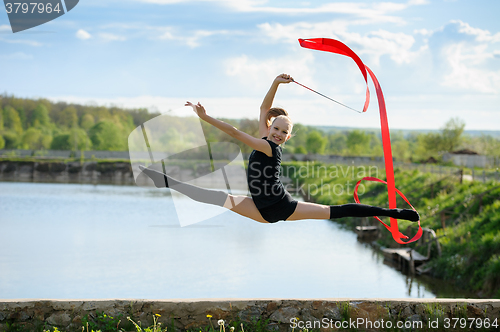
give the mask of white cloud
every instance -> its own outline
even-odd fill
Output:
[[[92,36],[86,31],[82,29],[79,29],[76,33],[76,37],[82,40],[86,40],[92,38]]]
[[[0,41],[13,44],[22,44],[31,46],[38,47],[42,46],[43,44],[39,42],[30,40],[17,39],[1,38],[0,36]],[[13,38],[12,36],[11,38]]]
[[[306,53],[301,56],[283,56],[275,58],[262,60],[251,58],[246,55],[230,58],[225,61],[226,65],[225,75],[236,77],[244,84],[257,90],[262,91],[269,87],[270,82],[266,81],[262,81],[262,77],[268,77],[270,80],[280,73],[291,73],[292,70],[296,78],[300,77],[301,83],[308,84],[314,83],[311,75],[314,73],[314,57],[313,53]],[[301,94],[304,90],[299,90]]]
[[[99,33],[98,36],[102,39],[106,41],[126,41],[126,37],[110,33]]]
[[[471,49],[464,43],[460,43],[447,47],[444,52],[452,71],[443,77],[442,85],[455,88],[459,88],[470,91],[471,90],[483,93],[500,93],[500,71],[491,71],[480,67],[479,64],[483,63],[486,58],[493,58],[493,54],[485,53],[485,47],[480,46]]]
[[[374,63],[378,64],[381,56],[385,55],[389,55],[392,60],[398,64],[409,63],[413,61],[418,55],[426,49],[425,46],[416,51],[411,51],[416,39],[411,35],[400,33],[395,33],[384,30],[373,31],[364,35],[357,33],[348,31],[349,22],[340,20],[331,22],[309,23],[302,22],[286,25],[265,23],[257,26],[267,37],[277,41],[283,40],[292,43],[297,43],[297,37],[306,36],[330,36],[331,38],[338,39],[350,46],[356,45],[356,53],[368,55],[373,58]]]
[[[387,16],[388,14],[404,10],[410,6],[419,5],[424,5],[430,3],[426,0],[410,0],[406,3],[392,2],[361,2],[357,3],[349,2],[338,2],[325,4],[317,7],[309,7],[309,2],[303,3],[303,7],[274,7],[264,5],[269,1],[263,0],[135,0],[142,2],[164,5],[171,5],[180,3],[197,2],[212,2],[229,8],[235,11],[248,13],[249,12],[271,13],[278,14],[315,14],[334,13],[351,15],[362,18],[368,18],[375,21],[393,22],[396,23],[405,23],[401,18],[393,16]]]
[[[7,31],[12,31],[11,27],[8,25],[0,25],[0,32]]]
[[[418,35],[419,34],[425,36],[431,36],[434,32],[431,30],[427,30],[429,29],[421,28],[423,29],[418,29],[414,30],[414,34]]]
[[[409,0],[408,3],[408,5],[425,5],[430,4],[430,1],[428,0]]]
[[[445,26],[430,33],[426,30],[426,35],[429,36],[429,45],[431,52],[434,56],[434,60],[436,64],[436,72],[440,72],[438,79],[441,85],[461,91],[485,93],[500,93],[500,71],[497,70],[498,66],[493,61],[497,56],[496,50],[491,50],[495,43],[500,42],[500,33],[494,34],[487,30],[474,27],[462,21],[454,20],[445,25]]]
[[[490,31],[472,27],[467,23],[457,20],[459,21],[451,21],[451,24],[456,24],[460,27],[458,27],[458,32],[472,36],[474,36],[476,41],[479,42],[500,42],[500,32],[493,35],[492,35]]]
[[[24,53],[25,52],[15,52],[15,53],[3,55],[0,55],[0,58],[4,59],[13,60],[31,60],[34,58],[33,55]]]
[[[179,41],[187,45],[192,48],[195,48],[201,45],[201,39],[216,35],[226,35],[231,33],[226,30],[197,30],[191,33],[185,34],[179,33],[173,27],[162,28],[163,32],[158,38],[164,40],[174,40]]]
[[[188,31],[172,26],[157,26],[134,23],[117,23],[104,24],[94,29],[105,32],[94,33],[99,39],[106,41],[123,41],[148,38],[154,40],[170,40],[177,41],[190,47],[195,48],[201,46],[203,39],[219,35],[235,35],[242,34],[242,31],[228,30],[201,30]],[[80,39],[88,39],[94,37],[84,30],[79,30]]]
[[[330,22],[320,22],[316,23],[300,22],[287,25],[283,25],[279,23],[269,24],[271,23],[264,23],[257,26],[264,34],[266,39],[272,40],[275,42],[286,42],[296,44],[299,37],[318,36],[331,36],[331,38],[338,38],[337,32],[346,31],[349,24],[349,22],[344,20],[337,20]]]

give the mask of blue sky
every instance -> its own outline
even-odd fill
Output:
[[[220,117],[257,118],[261,101],[274,77],[283,72],[290,74],[298,81],[350,106],[360,109],[364,101],[364,81],[353,61],[342,56],[300,48],[297,39],[321,37],[338,39],[348,45],[377,75],[385,95],[391,128],[418,129],[438,129],[451,117],[458,117],[466,122],[466,130],[500,130],[500,19],[500,0],[416,0],[387,2],[361,1],[186,0],[82,0],[72,11],[44,25],[13,34],[5,11],[0,11],[0,91],[22,97],[41,97],[89,104],[116,105],[124,107],[145,107],[181,115],[191,114],[182,104],[187,100],[204,104],[209,114]],[[280,86],[274,103],[289,110],[293,120],[304,124],[379,128],[379,118],[375,92],[371,85],[372,103],[366,114],[357,114],[314,94],[295,84]]]

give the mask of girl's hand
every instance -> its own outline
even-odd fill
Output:
[[[203,118],[207,116],[206,111],[202,105],[201,105],[199,101],[197,105],[190,103],[192,102],[187,101],[185,105],[186,106],[191,106],[195,112],[199,117],[203,119]]]
[[[290,75],[286,74],[281,74],[276,77],[275,82],[280,83],[289,83],[294,81],[292,77]]]

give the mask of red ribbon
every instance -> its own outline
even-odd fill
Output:
[[[363,112],[367,110],[370,99],[368,84],[368,73],[371,78],[375,87],[379,106],[382,138],[384,156],[387,182],[373,177],[365,177],[358,182],[355,187],[354,196],[356,203],[360,203],[357,192],[360,182],[364,180],[380,182],[387,184],[388,194],[389,208],[396,208],[396,192],[415,210],[408,200],[399,190],[395,188],[394,172],[392,155],[388,122],[384,97],[379,83],[376,77],[369,67],[365,65],[357,55],[347,46],[341,42],[336,40],[325,38],[313,38],[311,39],[299,39],[299,42],[302,47],[316,50],[329,52],[346,56],[354,60],[361,72],[367,85],[366,96]],[[397,219],[390,218],[390,226],[381,221],[378,217],[374,217],[378,220],[390,231],[395,241],[401,244],[406,244],[419,240],[423,232],[419,220],[418,223],[419,229],[416,235],[410,240],[406,242],[401,240],[410,238],[401,233],[398,226]]]

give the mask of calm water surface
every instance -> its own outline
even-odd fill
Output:
[[[137,298],[160,299],[191,298],[375,298],[436,297],[420,281],[412,280],[384,264],[382,257],[367,246],[358,242],[355,234],[328,220],[310,220],[272,224],[260,224],[228,211],[218,216],[188,227],[180,227],[173,201],[167,190],[151,190],[130,186],[17,183],[0,182],[0,299],[42,298],[65,299],[92,298]],[[203,213],[205,205],[196,203],[196,213]]]

